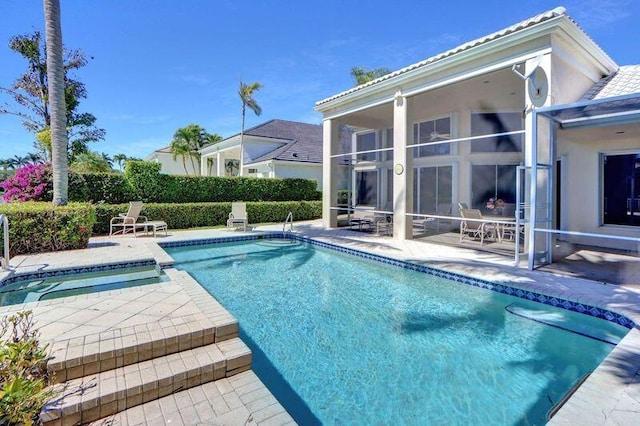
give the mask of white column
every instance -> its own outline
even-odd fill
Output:
[[[338,152],[339,139],[339,124],[334,120],[327,119],[323,121],[323,203],[323,226],[326,228],[337,227],[337,211],[330,208],[337,206],[337,187],[338,177],[337,162],[332,156]]]
[[[218,177],[225,176],[224,157],[220,151],[216,155],[216,172]]]
[[[395,96],[394,103],[394,112],[393,121],[394,135],[393,158],[393,169],[394,173],[393,184],[393,190],[394,194],[393,207],[394,214],[393,219],[393,232],[394,238],[403,240],[412,238],[412,218],[406,216],[406,213],[413,212],[413,169],[412,152],[408,152],[407,147],[409,136],[409,131],[407,121],[407,99],[398,91]]]
[[[200,175],[203,176],[208,176],[208,161],[210,157],[206,156],[201,156],[200,159]]]

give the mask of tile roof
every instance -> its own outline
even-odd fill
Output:
[[[445,52],[408,66],[367,83],[360,85],[323,100],[317,102],[315,106],[318,106],[363,89],[406,73],[429,65],[462,52],[517,32],[555,18],[563,16],[568,19],[579,28],[578,24],[568,16],[564,7],[558,7],[554,9],[540,14],[511,26],[501,30],[466,43]]]
[[[278,139],[288,140],[289,142],[279,148],[251,161],[251,163],[259,162],[269,160],[294,161],[318,163],[322,163],[323,152],[322,151],[322,126],[314,124],[274,119],[244,131],[246,135]]]
[[[593,100],[638,93],[640,93],[640,65],[629,65],[620,67],[617,72],[604,78],[598,82],[585,94],[581,100]]]

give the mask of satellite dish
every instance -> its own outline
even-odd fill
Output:
[[[547,75],[541,67],[537,66],[534,70],[528,77],[528,82],[527,86],[530,100],[534,106],[539,107],[543,106],[545,103],[549,94],[549,87]]]

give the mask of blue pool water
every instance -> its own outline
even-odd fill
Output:
[[[187,271],[240,320],[242,337],[254,351],[254,369],[274,394],[300,424],[351,424],[545,424],[547,412],[581,377],[595,368],[614,347],[601,340],[618,341],[628,330],[602,320],[463,284],[298,242],[271,240],[166,249],[176,261],[176,267]],[[598,340],[561,329],[597,330]],[[537,317],[553,321],[553,327],[531,319]]]
[[[141,267],[132,267],[107,271],[64,275],[44,278],[33,278],[21,280],[10,284],[0,283],[0,306],[12,305],[71,296],[132,287],[162,282],[167,280],[165,275],[153,266],[143,266]]]

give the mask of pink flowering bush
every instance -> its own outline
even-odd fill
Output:
[[[13,176],[0,183],[4,191],[3,198],[3,202],[9,202],[16,201],[20,202],[31,201],[41,201],[50,199],[52,188],[52,172],[50,164],[39,164],[35,165],[32,164],[19,168]]]

